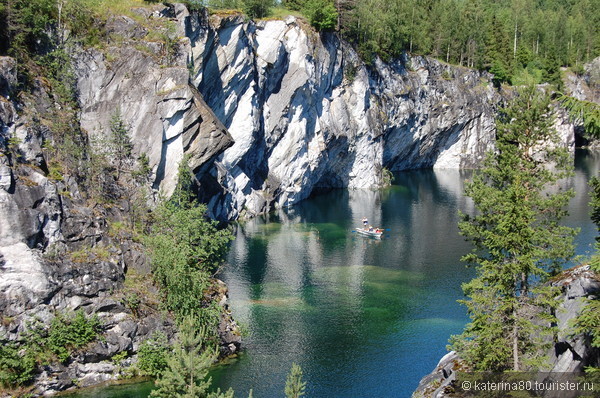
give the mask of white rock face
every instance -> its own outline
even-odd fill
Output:
[[[89,49],[77,55],[75,69],[77,77],[78,98],[81,109],[80,119],[82,128],[93,137],[108,137],[110,133],[110,121],[117,113],[128,128],[135,155],[146,154],[153,172],[154,188],[169,196],[175,188],[178,167],[184,155],[190,155],[190,166],[197,174],[201,174],[214,157],[233,143],[224,126],[214,116],[194,87],[189,85],[189,74],[186,63],[186,56],[191,50],[182,25],[178,25],[177,35],[180,39],[177,52],[170,60],[159,59],[158,55],[166,52],[158,43],[141,40],[138,36],[145,37],[144,28],[127,18],[125,23],[122,19],[110,19],[107,30],[132,41],[115,45],[104,52],[94,49]],[[185,7],[180,4],[155,11],[152,18],[171,18],[183,21],[190,16]]]
[[[388,64],[378,61],[368,70],[355,53],[333,35],[315,33],[302,28],[293,16],[283,21],[247,23],[240,18],[220,19],[214,16],[209,22],[192,15],[186,22],[191,43],[191,61],[195,71],[193,80],[211,108],[228,129],[235,143],[220,156],[210,174],[222,185],[225,193],[206,193],[213,214],[220,219],[233,219],[292,204],[306,198],[317,188],[375,188],[382,184],[382,168],[396,170],[425,167],[456,168],[477,166],[493,143],[494,131],[494,109],[499,97],[484,74],[423,58],[411,58]]]
[[[494,144],[496,107],[501,98],[490,82],[490,75],[423,57],[405,57],[387,64],[377,59],[368,69],[351,48],[332,34],[318,34],[291,17],[283,21],[247,22],[241,17],[223,18],[188,12],[181,4],[154,11],[153,18],[170,18],[178,24],[179,50],[167,67],[157,62],[156,57],[139,50],[141,30],[132,19],[109,21],[109,30],[133,39],[131,43],[110,49],[111,61],[99,51],[89,50],[78,56],[77,72],[82,126],[92,134],[106,135],[110,118],[118,108],[130,129],[135,153],[147,153],[154,172],[154,187],[169,195],[175,186],[178,165],[184,155],[191,155],[192,166],[200,183],[200,199],[207,202],[212,216],[224,221],[257,214],[296,203],[318,189],[341,188],[375,188],[381,186],[384,168],[391,171],[418,168],[475,168]],[[573,146],[573,126],[569,123],[557,123],[566,145]],[[161,43],[142,42],[162,53]]]

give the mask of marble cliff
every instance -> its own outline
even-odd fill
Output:
[[[148,25],[126,16],[110,16],[105,25],[107,43],[96,48],[71,47],[80,127],[91,140],[107,136],[111,119],[117,112],[128,129],[135,157],[146,153],[151,171],[150,186],[155,197],[171,194],[176,186],[178,165],[185,156],[197,179],[197,192],[214,217],[224,221],[251,216],[299,202],[315,191],[334,188],[375,188],[384,184],[387,171],[427,167],[446,168],[475,168],[494,144],[494,117],[502,95],[492,86],[489,74],[450,65],[426,57],[408,56],[386,63],[376,59],[370,66],[361,61],[353,49],[334,34],[318,34],[296,18],[255,23],[238,16],[221,17],[200,12],[191,13],[181,4],[157,5],[134,10],[145,21],[168,21],[172,29],[157,41]],[[0,338],[14,341],[32,318],[47,322],[59,311],[82,309],[102,317],[104,338],[69,364],[46,368],[36,382],[42,391],[62,390],[74,385],[85,386],[117,377],[116,365],[106,361],[125,350],[134,357],[140,343],[155,329],[172,335],[172,323],[153,312],[136,317],[118,296],[128,269],[149,272],[141,247],[130,240],[120,240],[109,233],[107,218],[118,220],[127,209],[98,209],[83,200],[78,182],[69,175],[49,179],[49,155],[43,144],[52,141],[53,132],[38,119],[56,105],[44,79],[36,79],[33,95],[18,99],[16,61],[6,56],[0,59],[0,232]],[[74,257],[54,256],[51,248],[60,248],[59,252],[93,249],[101,246],[113,249],[83,263]],[[574,145],[573,125],[564,121],[558,123],[566,145]],[[223,324],[223,345],[234,352],[240,343]]]

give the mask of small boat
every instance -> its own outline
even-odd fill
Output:
[[[372,230],[363,228],[362,227],[358,227],[357,229],[356,227],[356,232],[363,235],[376,238],[381,238],[383,234],[383,229],[373,228]]]

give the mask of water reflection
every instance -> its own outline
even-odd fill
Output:
[[[474,211],[472,201],[463,195],[465,181],[473,174],[469,171],[447,170],[397,172],[394,185],[385,191],[341,190],[315,197],[291,209],[239,224],[223,276],[230,288],[231,304],[237,319],[252,332],[245,340],[247,351],[233,364],[212,373],[221,388],[232,386],[242,397],[252,387],[255,397],[282,396],[286,375],[293,361],[303,366],[310,397],[409,397],[422,376],[430,371],[444,352],[449,335],[460,332],[467,319],[465,312],[455,301],[463,296],[459,285],[472,277],[473,272],[458,260],[471,248],[458,233],[458,210],[470,213]],[[571,204],[567,224],[582,227],[578,252],[584,252],[592,244],[595,231],[589,220],[587,208],[587,179],[598,172],[599,157],[578,157],[576,175],[568,183],[579,193]],[[381,241],[358,236],[352,232],[366,215],[372,225],[387,228]]]
[[[469,210],[469,203],[462,195],[464,174],[457,171],[421,171],[396,174],[395,186],[381,191],[360,190],[336,191],[316,197],[289,210],[246,222],[238,226],[223,279],[229,284],[232,307],[238,320],[253,332],[246,340],[247,351],[232,367],[214,373],[216,380],[223,387],[231,385],[243,395],[251,387],[256,397],[280,396],[292,361],[300,363],[307,377],[311,396],[368,396],[376,384],[380,396],[400,396],[407,395],[425,369],[415,364],[415,357],[428,357],[418,349],[428,350],[429,336],[439,335],[443,340],[433,351],[432,357],[442,353],[449,331],[458,331],[465,321],[464,311],[445,296],[456,297],[462,278],[469,274],[458,261],[467,248],[456,229],[457,209]],[[382,241],[358,236],[352,232],[366,215],[372,225],[387,228]]]

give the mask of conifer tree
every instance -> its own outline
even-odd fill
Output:
[[[573,253],[572,239],[575,233],[573,229],[559,225],[558,221],[567,213],[564,209],[574,192],[562,190],[557,184],[558,180],[567,176],[572,168],[567,150],[559,144],[556,133],[552,128],[552,111],[549,97],[532,87],[521,91],[512,103],[503,110],[497,122],[496,152],[489,154],[484,167],[467,186],[465,193],[473,199],[477,210],[474,216],[464,215],[459,227],[463,235],[474,244],[474,250],[462,260],[477,266],[477,277],[462,286],[468,299],[460,301],[466,305],[471,318],[462,335],[453,337],[452,347],[476,370],[500,371],[509,370],[519,371],[540,366],[536,361],[544,347],[540,345],[545,333],[552,332],[550,326],[542,326],[532,318],[548,318],[547,325],[551,324],[552,292],[541,284],[547,277],[557,272]]]
[[[171,198],[160,203],[153,214],[154,220],[149,232],[144,238],[144,243],[149,250],[154,278],[164,294],[164,304],[167,309],[175,312],[176,317],[180,320],[187,316],[194,315],[201,324],[211,324],[215,317],[202,304],[204,300],[204,292],[210,285],[212,275],[222,263],[229,242],[233,237],[228,229],[218,229],[216,221],[209,220],[206,216],[206,205],[196,202],[191,192],[191,171],[187,163],[187,157],[183,158],[179,168],[177,187]]]
[[[298,398],[302,397],[305,393],[306,383],[302,380],[303,374],[301,367],[294,362],[286,380],[285,390],[285,394],[287,398]]]
[[[118,108],[110,119],[110,154],[115,163],[117,180],[118,179],[126,164],[130,159],[133,147],[129,137],[129,130],[122,118],[120,110]]]
[[[208,370],[216,358],[216,352],[208,348],[204,349],[203,345],[204,329],[198,331],[194,317],[186,317],[180,327],[179,340],[175,347],[173,354],[168,360],[168,368],[156,382],[157,389],[152,391],[151,397],[170,398],[233,398],[233,389],[222,394],[219,389],[215,392],[209,392],[211,384],[211,378],[207,378]]]
[[[585,305],[575,321],[575,333],[589,335],[591,346],[600,350],[600,297],[596,295],[585,299]],[[591,210],[591,218],[600,233],[600,179],[593,177],[590,183],[591,190],[590,194],[591,198],[590,204]],[[596,237],[596,252],[591,259],[590,264],[590,269],[600,275],[600,235]],[[600,363],[595,363],[592,367],[586,368],[586,371],[593,372],[597,375],[600,375]]]

